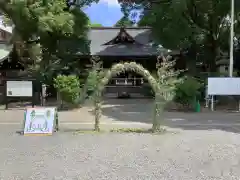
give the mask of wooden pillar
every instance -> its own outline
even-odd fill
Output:
[[[42,91],[41,102],[42,106],[45,106],[46,104],[46,95],[47,97],[46,92],[46,88],[47,88],[45,84],[42,84]]]

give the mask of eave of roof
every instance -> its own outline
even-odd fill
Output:
[[[0,42],[0,62],[3,62],[9,55],[12,49],[12,45],[7,45],[6,43]]]
[[[139,45],[142,43],[137,42],[126,30],[125,28],[120,28],[119,32],[118,33],[114,38],[109,41],[103,44],[104,45],[116,45],[121,43],[125,44],[126,43],[135,44],[139,44]]]
[[[89,40],[91,41],[90,48],[91,55],[110,56],[140,56],[157,54],[157,48],[152,46],[151,44],[152,44],[151,28],[147,27],[123,27],[125,28],[119,27],[94,27],[90,29],[89,34]],[[132,39],[134,39],[135,43],[124,43],[115,44],[115,43],[107,45],[112,40],[120,34],[122,28]]]
[[[3,16],[0,16],[0,29],[2,29],[2,30],[7,32],[11,34],[13,30],[13,27],[12,26],[8,26],[3,23]]]

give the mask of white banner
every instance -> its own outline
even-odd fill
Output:
[[[7,81],[6,95],[9,97],[32,97],[32,81]]]
[[[210,77],[209,79],[208,77],[208,81],[207,94],[210,95],[240,95],[240,78],[230,78],[220,77],[216,78],[214,77]]]
[[[24,135],[29,134],[47,134],[51,135],[53,132],[54,125],[56,114],[56,108],[27,108],[25,112],[25,116]]]

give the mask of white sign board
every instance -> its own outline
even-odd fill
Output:
[[[240,78],[228,78],[222,77],[216,78],[210,77],[212,78],[208,78],[208,86],[207,91],[208,95],[240,95]]]
[[[5,86],[7,86],[6,95],[9,97],[32,97],[32,81],[7,81],[7,85]]]
[[[56,108],[27,108],[25,112],[25,118],[24,116],[25,121],[24,128],[24,135],[34,135],[41,134],[48,135],[52,135],[53,131],[56,114]]]

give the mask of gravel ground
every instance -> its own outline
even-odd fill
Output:
[[[92,129],[93,125],[67,124],[70,123],[93,122],[94,118],[91,113],[92,107],[85,107],[77,111],[60,112],[59,114],[61,131],[49,137],[24,137],[14,132],[20,128],[23,116],[23,110],[12,110],[6,111],[0,110],[0,140],[1,144],[0,153],[0,179],[5,180],[55,180],[59,179],[66,180],[112,180],[116,179],[123,180],[219,180],[240,180],[240,123],[238,113],[182,113],[166,113],[164,124],[168,126],[170,132],[162,135],[138,134],[105,133],[95,134],[86,133],[77,135],[68,130],[82,128]],[[103,115],[101,122],[111,123],[112,122],[122,122],[126,121],[137,122],[151,123],[151,109],[152,103],[144,100],[133,101],[124,101],[110,102],[103,107]]]
[[[48,137],[26,137],[18,135],[14,132],[18,127],[11,125],[0,126],[0,140],[1,144],[0,153],[0,179],[7,180],[26,180],[30,179],[43,180],[52,180],[56,179],[69,180],[112,180],[116,179],[127,180],[193,180],[239,180],[240,176],[240,134],[217,130],[205,131],[207,130],[183,130],[177,129],[173,131],[176,133],[168,133],[161,135],[139,134],[122,134],[118,133],[82,134],[75,135],[71,132],[60,132]]]

